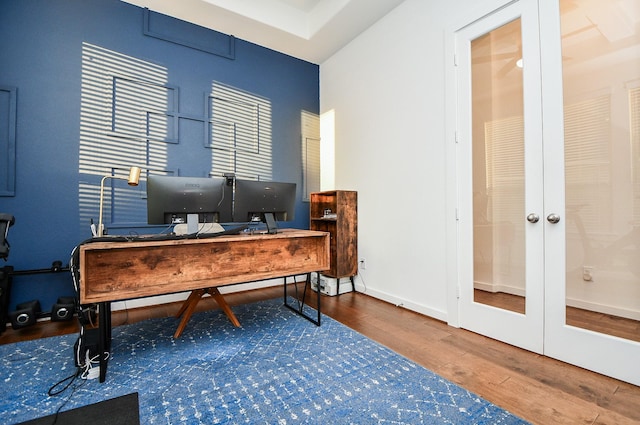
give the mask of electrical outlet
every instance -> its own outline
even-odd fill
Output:
[[[583,272],[582,277],[584,281],[589,282],[593,281],[593,267],[591,266],[583,266]]]
[[[359,263],[360,267],[361,268],[359,269],[366,270],[366,262],[364,258],[360,258]]]

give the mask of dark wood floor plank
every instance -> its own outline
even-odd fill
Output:
[[[474,392],[511,412],[535,423],[548,424],[581,423],[592,423],[597,416],[596,406],[592,406],[556,390],[547,388],[542,384],[525,376],[515,374],[509,370],[482,359],[465,356],[448,365],[448,369],[443,369],[436,371],[454,382]]]

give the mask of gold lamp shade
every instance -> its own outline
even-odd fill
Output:
[[[125,178],[116,176],[106,175],[101,179],[100,190],[99,217],[99,222],[97,232],[97,236],[101,237],[104,235],[103,218],[104,187],[105,180],[109,178],[114,179],[118,179],[125,180]],[[128,185],[132,186],[136,186],[139,184],[139,180],[141,172],[141,167],[132,166],[130,170],[127,180]]]

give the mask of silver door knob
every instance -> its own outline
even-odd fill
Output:
[[[560,220],[560,216],[557,214],[553,213],[548,215],[547,219],[549,222],[554,224],[559,222]]]
[[[539,221],[539,217],[538,215],[534,213],[530,213],[526,218],[531,223],[536,223]]]

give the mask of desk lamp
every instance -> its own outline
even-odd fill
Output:
[[[130,168],[130,170],[128,178],[121,177],[108,175],[104,176],[101,180],[100,189],[99,219],[99,223],[97,233],[98,238],[103,236],[103,212],[104,190],[104,184],[105,180],[109,178],[116,179],[127,180],[129,186],[137,186],[139,183],[139,179],[141,172],[141,168],[135,166]]]

